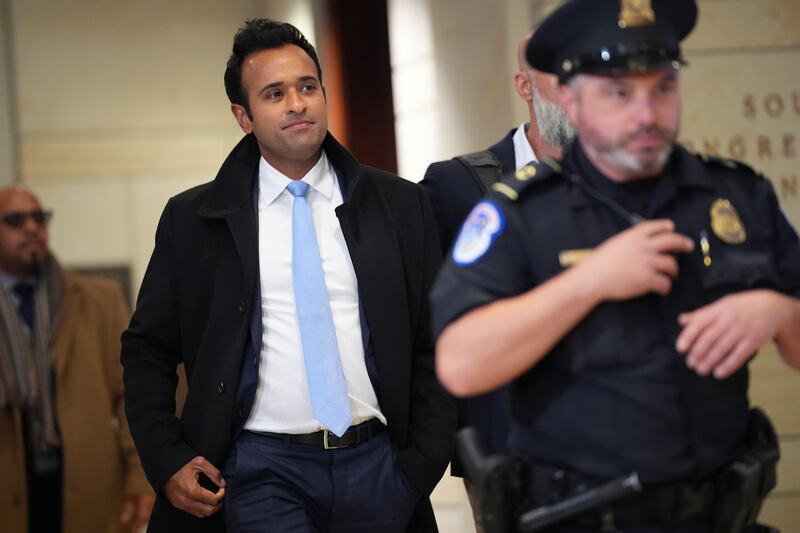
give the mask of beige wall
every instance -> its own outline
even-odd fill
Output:
[[[152,248],[155,225],[168,197],[189,187],[212,179],[224,157],[242,134],[231,115],[221,79],[234,32],[248,17],[267,16],[291,20],[313,38],[313,23],[310,2],[281,0],[265,1],[186,0],[170,2],[142,0],[136,2],[79,0],[66,3],[55,0],[11,0],[11,14],[14,27],[22,176],[57,213],[52,228],[52,247],[66,265],[131,265],[134,287],[138,287]]]
[[[16,150],[13,119],[13,80],[8,58],[11,52],[9,44],[13,42],[9,17],[9,0],[0,0],[0,187],[14,182]]]

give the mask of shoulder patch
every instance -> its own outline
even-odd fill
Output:
[[[746,172],[752,174],[761,179],[765,179],[762,172],[741,161],[733,159],[725,158],[719,156],[706,153],[697,153],[696,156],[706,165],[712,167],[719,167]]]
[[[540,184],[558,177],[563,177],[561,170],[561,166],[555,161],[546,157],[540,161],[530,163],[512,174],[506,176],[500,181],[494,184],[492,189],[504,197],[512,201],[516,201],[523,192],[535,184]]]
[[[453,248],[452,254],[453,260],[457,265],[465,266],[473,263],[482,257],[490,248],[495,239],[501,234],[505,226],[505,219],[501,210],[490,200],[482,200],[471,211],[463,225]]]

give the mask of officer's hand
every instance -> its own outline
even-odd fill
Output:
[[[676,349],[682,353],[687,353],[686,364],[700,375],[708,375],[711,371],[716,379],[724,379],[731,375],[745,364],[752,354],[776,336],[779,328],[784,320],[788,320],[791,312],[784,295],[771,290],[752,290],[727,296],[692,312],[680,314],[678,321],[683,329],[676,342]]]
[[[674,223],[669,220],[654,220],[643,222],[608,239],[578,264],[595,283],[602,300],[623,300],[637,297],[652,292],[665,296],[671,291],[672,281],[678,274],[678,263],[672,254],[689,252],[695,247],[691,239],[674,231]]]
[[[209,462],[201,456],[197,456],[175,473],[165,484],[164,491],[168,499],[173,506],[188,513],[201,518],[210,516],[220,510],[225,492],[225,482],[220,471]],[[201,473],[205,474],[211,481],[219,487],[216,492],[211,492],[200,485],[198,481]]]

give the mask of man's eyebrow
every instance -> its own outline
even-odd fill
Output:
[[[286,83],[283,81],[275,81],[264,86],[259,92],[259,94],[264,92],[272,88],[283,86]],[[300,82],[313,81],[319,83],[316,76],[310,75],[305,75],[307,76],[302,76],[298,78],[299,83]]]
[[[268,84],[263,87],[259,92],[259,93],[263,93],[263,92],[272,88],[279,87],[285,84],[284,83],[283,81],[277,81]]]

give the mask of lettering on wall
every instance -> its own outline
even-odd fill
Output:
[[[772,180],[782,200],[797,200],[800,196],[797,171],[800,160],[800,91],[781,92],[772,91],[761,94],[744,94],[741,98],[740,116],[742,117],[738,131],[716,135],[704,135],[681,139],[682,143],[691,150],[744,161],[765,172]],[[793,124],[787,129],[787,121]]]
[[[796,175],[793,175],[789,177],[781,177],[780,182],[780,188],[779,190],[782,197],[786,197],[797,198],[798,194],[798,180]]]

